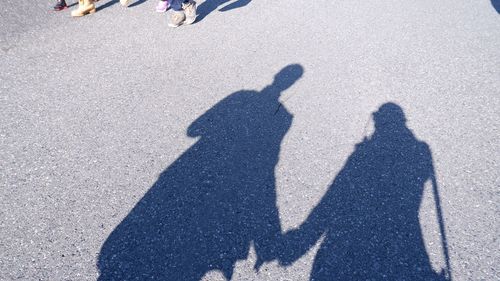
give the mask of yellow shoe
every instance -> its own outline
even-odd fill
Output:
[[[79,17],[89,14],[95,13],[96,9],[95,8],[94,1],[92,0],[79,0],[79,5],[77,9],[72,11],[71,14],[71,16],[75,17]]]

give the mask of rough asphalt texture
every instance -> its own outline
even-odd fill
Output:
[[[97,265],[102,246],[114,230],[148,191],[161,173],[198,140],[185,135],[188,126],[225,97],[244,89],[259,91],[273,82],[273,76],[289,64],[301,64],[304,75],[282,94],[280,100],[294,119],[279,149],[279,161],[275,168],[277,205],[283,232],[300,226],[318,203],[355,148],[373,129],[371,114],[386,102],[394,102],[403,108],[408,126],[419,140],[426,142],[432,153],[449,249],[453,280],[500,280],[500,274],[500,44],[500,15],[490,1],[443,0],[399,1],[271,1],[253,0],[245,6],[220,12],[213,1],[199,3],[202,19],[192,26],[168,29],[166,15],[154,13],[155,1],[145,1],[126,9],[114,1],[100,0],[96,14],[76,19],[69,17],[69,11],[50,12],[53,1],[24,1],[2,0],[0,22],[0,280],[96,280],[100,274]],[[254,249],[236,264],[232,280],[309,280],[316,251],[321,246],[319,241],[306,254],[290,265],[284,266],[275,261],[267,262],[256,273]],[[425,189],[419,214],[427,252],[436,271],[444,266],[439,232],[431,189]],[[203,280],[225,280],[219,271],[209,271]]]

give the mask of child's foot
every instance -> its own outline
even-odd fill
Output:
[[[183,11],[174,11],[170,17],[168,24],[169,27],[177,27],[181,25],[182,25],[186,18],[186,17]]]
[[[68,7],[65,1],[66,0],[58,0],[56,4],[53,8],[54,11],[60,11]]]
[[[184,24],[191,24],[195,21],[197,16],[196,11],[196,2],[192,0],[188,0],[190,1],[182,5],[183,11],[184,9],[186,19],[185,20]]]
[[[162,13],[166,12],[170,5],[169,5],[168,1],[166,1],[160,0],[157,5],[156,10],[156,12],[161,13]]]

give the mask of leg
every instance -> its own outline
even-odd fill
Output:
[[[173,10],[179,12],[179,11],[183,11],[182,7],[185,2],[188,2],[184,0],[172,0],[170,1],[170,5],[172,9]]]

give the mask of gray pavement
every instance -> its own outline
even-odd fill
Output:
[[[199,2],[200,20],[193,25],[169,30],[166,15],[154,13],[155,1],[149,0],[125,9],[112,1],[100,0],[98,13],[74,20],[67,11],[51,12],[52,1],[0,1],[0,23],[0,280],[96,280],[102,272],[101,280],[224,280],[224,274],[236,280],[325,280],[323,271],[361,281],[369,274],[387,273],[386,280],[433,280],[420,265],[432,267],[437,276],[449,261],[453,280],[500,280],[500,137],[500,16],[493,1],[396,1],[252,1],[243,6],[220,12],[217,1]],[[410,132],[393,130],[394,140],[378,142],[376,124],[371,115],[388,101],[401,106]],[[259,241],[259,234],[267,231],[266,222],[283,233],[305,249],[292,253]],[[280,70],[295,63],[304,71],[300,77],[277,77],[290,88],[271,83]],[[415,187],[406,193],[376,193],[379,187],[394,186]],[[435,175],[439,197],[439,209],[436,202],[430,174]],[[279,101],[261,99],[265,93],[280,94]],[[328,205],[314,221],[316,207]],[[374,251],[388,249],[381,261]],[[378,222],[402,217],[402,223]],[[448,258],[444,253],[442,238],[446,237]],[[265,259],[257,272],[254,267],[258,259]],[[307,222],[316,230],[307,235]],[[280,220],[270,223],[272,211]],[[402,231],[394,238],[393,226]],[[273,253],[283,261],[272,260]],[[365,229],[373,221],[374,229]]]

